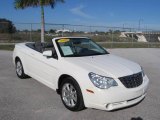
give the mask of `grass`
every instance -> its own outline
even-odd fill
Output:
[[[103,42],[99,44],[106,48],[160,48],[160,42],[147,42],[145,43],[141,42],[137,42],[137,40],[133,38],[134,39],[127,37],[129,38],[124,38],[118,37],[121,35],[119,34],[105,34],[96,36],[96,35],[91,34],[87,33],[88,34],[80,33],[64,33],[64,36],[87,36],[91,38],[96,42]],[[41,36],[39,32],[31,32],[33,33],[27,32],[16,32],[18,33],[10,34],[0,34],[0,42],[13,43],[17,43],[27,41],[31,41],[35,42],[36,41],[40,41],[41,37],[40,39]],[[12,50],[14,49],[14,45],[0,45],[0,50]],[[45,35],[45,40],[46,42],[51,40],[51,39],[56,36],[49,36]]]
[[[1,33],[0,34],[0,41],[2,40],[4,42],[16,42],[31,41],[40,41],[41,37],[41,34],[38,32],[31,32],[33,33],[27,32],[17,32],[13,34]],[[119,34],[104,34],[96,36],[96,35],[88,33],[84,34],[85,33],[64,33],[63,36],[82,36],[87,37],[87,36],[93,39],[94,41],[99,42],[112,42],[110,41],[119,42],[132,42],[132,41],[136,42],[136,40],[134,39],[128,38],[124,38],[118,37],[121,35]],[[63,34],[59,34],[55,36],[51,36],[45,35],[45,40],[48,41],[52,39],[54,37],[59,37],[57,36],[61,37],[62,35]]]
[[[0,50],[6,50],[13,51],[14,47],[14,45],[0,45]]]
[[[99,44],[102,46],[106,48],[160,48],[160,43],[147,43],[149,42],[145,43],[138,42],[130,43],[123,43],[117,42],[119,43],[113,42],[115,43],[105,43]]]
[[[130,43],[123,43],[117,42],[119,43],[113,42],[115,43],[99,43],[100,45],[106,48],[160,48],[160,43],[142,43],[138,42]],[[14,45],[0,45],[0,50],[7,50],[12,51],[14,49]]]

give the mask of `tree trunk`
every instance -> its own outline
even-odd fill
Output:
[[[42,4],[41,6],[41,42],[44,42],[44,36],[45,26],[44,13],[44,8]]]

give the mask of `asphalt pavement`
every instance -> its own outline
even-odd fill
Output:
[[[148,93],[145,99],[140,103],[131,107],[123,109],[110,112],[99,110],[89,108],[82,111],[76,112],[72,112],[66,109],[62,103],[59,95],[53,90],[49,88],[35,80],[31,78],[27,79],[20,79],[16,76],[15,69],[12,63],[12,51],[0,51],[0,120],[160,120],[160,49],[154,49],[148,48],[144,49],[140,48],[138,49],[112,49],[108,51],[113,54],[121,56],[134,61],[138,63],[143,67],[145,72],[148,76],[150,80],[150,84],[149,86]]]

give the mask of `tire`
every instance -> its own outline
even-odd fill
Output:
[[[79,111],[84,109],[84,104],[83,97],[81,91],[81,90],[78,84],[73,78],[69,77],[65,78],[62,82],[60,86],[60,93],[61,99],[63,103],[66,108],[72,111]]]
[[[24,71],[23,66],[21,60],[19,59],[17,60],[16,61],[16,73],[19,78],[24,79],[29,77],[24,73]]]

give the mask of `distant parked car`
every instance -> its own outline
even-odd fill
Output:
[[[63,103],[65,107],[72,111],[77,111],[81,110],[85,107],[100,109],[108,111],[121,108],[135,104],[141,101],[145,97],[147,88],[149,83],[149,79],[144,73],[143,69],[138,64],[122,58],[113,55],[109,53],[102,47],[98,45],[89,38],[77,37],[60,37],[58,38],[54,38],[51,42],[47,43],[42,43],[38,42],[34,43],[24,43],[16,44],[13,54],[13,61],[16,67],[16,73],[19,78],[26,78],[27,75],[32,77],[51,88],[57,91],[60,95]]]

